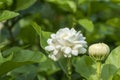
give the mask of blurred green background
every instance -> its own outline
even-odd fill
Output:
[[[111,49],[112,49],[120,45],[120,1],[118,0],[0,0],[0,49],[2,53],[11,48],[16,46],[25,49],[33,51],[40,51],[44,53],[43,54],[47,55],[43,52],[45,52],[40,45],[39,39],[40,41],[40,39],[38,35],[32,26],[33,21],[40,25],[42,30],[44,31],[51,32],[55,33],[58,29],[66,27],[72,28],[73,27],[78,31],[80,30],[86,38],[86,40],[88,43],[88,45],[98,42],[103,42],[109,45]],[[0,80],[66,80],[65,76],[58,66],[56,66],[57,64],[48,59],[48,61],[44,62],[44,63],[28,65],[18,68],[9,73],[5,74],[0,77]],[[82,76],[79,76],[75,71],[73,75],[74,80],[83,80]],[[7,53],[4,55],[8,55]]]

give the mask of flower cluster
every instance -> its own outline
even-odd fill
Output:
[[[50,38],[47,40],[48,46],[45,47],[45,51],[46,50],[50,52],[49,57],[55,61],[57,60],[62,56],[67,57],[71,57],[73,54],[73,56],[77,56],[78,54],[82,54],[86,53],[87,42],[85,40],[85,36],[84,38],[82,34],[79,30],[78,32],[73,28],[71,29],[67,28],[63,28],[59,30],[55,33],[57,34],[51,34],[51,38]]]

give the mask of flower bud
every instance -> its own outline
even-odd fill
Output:
[[[104,60],[107,55],[108,55],[110,51],[109,46],[104,43],[95,43],[97,44],[93,44],[90,46],[88,52],[89,50],[89,55],[93,58],[98,61]]]

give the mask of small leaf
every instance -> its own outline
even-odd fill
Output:
[[[87,31],[92,32],[94,28],[94,26],[92,22],[93,21],[91,21],[87,19],[80,19],[79,21],[78,19],[78,24],[79,24],[87,30]]]
[[[15,11],[23,10],[29,7],[34,4],[37,0],[16,0],[16,3],[15,6],[16,4]]]
[[[37,23],[33,22],[32,25],[33,27],[36,31],[39,36],[41,36],[41,28]]]
[[[1,49],[8,45],[9,44],[11,43],[8,41],[3,41],[5,42],[1,42],[0,45],[0,49]]]
[[[67,1],[67,3],[73,12],[76,12],[76,4],[72,1]]]
[[[32,24],[33,27],[39,35],[40,37],[40,44],[43,49],[46,48],[44,47],[48,45],[47,42],[48,38],[50,38],[51,32],[43,31],[42,32],[41,27],[34,22]]]
[[[107,20],[106,24],[107,24],[114,27],[119,27],[120,25],[119,21],[120,23],[120,18],[113,18],[108,20]]]
[[[82,4],[86,2],[88,0],[78,0],[78,4]]]
[[[14,12],[6,10],[5,10],[1,13],[0,11],[0,21],[4,21],[5,20],[10,19],[19,15],[19,13]]]
[[[74,1],[66,0],[63,1],[59,0],[45,0],[48,2],[56,4],[58,7],[66,11],[72,12],[76,12],[76,8],[77,9],[76,5]]]
[[[0,54],[0,65],[1,65],[5,62],[10,61],[13,57],[13,53],[7,57],[5,58],[3,57],[1,51]]]

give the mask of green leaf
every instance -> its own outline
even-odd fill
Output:
[[[32,23],[33,28],[34,28],[39,36],[41,36],[41,28],[37,23],[33,22]]]
[[[120,68],[114,75],[112,80],[119,80],[120,78]]]
[[[120,23],[120,19],[118,18],[113,18],[108,20],[107,20],[106,24],[107,24],[114,27],[119,27],[120,25],[119,21]]]
[[[120,58],[119,60],[120,56],[120,46],[119,46],[113,50],[112,51],[108,57],[106,61],[106,64],[112,64],[116,66],[118,68],[120,68]]]
[[[16,6],[15,11],[23,10],[30,7],[30,6],[34,4],[37,0],[16,0]]]
[[[111,64],[104,64],[102,70],[101,74],[102,80],[110,80],[113,75],[117,70],[116,66],[115,66]]]
[[[66,11],[75,12],[76,12],[77,7],[74,1],[66,0],[63,1],[59,0],[45,0],[48,2],[56,4],[58,7]]]
[[[34,63],[39,63],[45,61],[46,59],[45,55],[44,55],[40,52],[32,51],[28,50],[24,50],[18,47],[14,47],[12,48],[7,50],[3,52],[3,56],[5,57],[11,54],[12,52],[13,54],[13,58],[9,61],[5,61],[7,62],[2,63],[2,65],[0,65],[0,75],[4,74],[12,70],[13,69],[14,69],[23,65]]]
[[[5,20],[10,19],[19,15],[19,13],[14,12],[6,10],[2,11],[4,12],[0,12],[0,21],[4,21]]]
[[[11,43],[8,41],[3,41],[5,42],[1,42],[0,45],[0,49],[1,49],[8,45],[9,44]]]
[[[76,12],[76,6],[75,2],[71,1],[67,1],[67,3],[72,11],[75,12]]]
[[[6,62],[11,60],[13,56],[13,54],[12,54],[5,58],[3,57],[1,51],[0,53],[0,65],[2,65],[2,63]]]
[[[78,3],[79,5],[84,3],[88,0],[78,0]]]
[[[96,75],[95,77],[96,71],[94,64],[93,66],[94,63],[92,59],[91,61],[91,58],[87,56],[82,56],[81,58],[79,57],[73,60],[73,64],[75,68],[75,71],[79,73],[81,75],[88,80],[96,80]]]
[[[120,46],[119,46],[113,50],[112,51],[106,60],[105,65],[103,67],[102,72],[102,76],[103,80],[109,80],[115,73],[120,67],[120,58],[119,60],[120,56]]]
[[[18,35],[18,39],[23,41],[23,43],[25,43],[29,45],[35,44],[35,42],[37,38],[36,36],[38,35],[36,34],[34,28],[33,30],[32,26],[29,25],[27,26],[22,27]]]
[[[13,4],[13,0],[4,0],[5,1],[5,5],[6,3],[8,8],[9,7]]]
[[[48,46],[47,41],[51,34],[51,32],[43,31],[42,32],[41,27],[34,22],[32,24],[33,27],[39,35],[40,37],[40,44],[43,49],[45,48],[46,45],[47,47],[47,44]]]
[[[5,3],[1,2],[0,3],[0,9],[4,7],[3,3],[4,4]]]
[[[87,19],[80,19],[79,21],[78,19],[78,24],[79,24],[87,30],[87,31],[92,32],[94,28],[94,26],[92,22],[93,21],[91,21]]]
[[[45,77],[41,75],[39,75],[37,76],[38,80],[45,80]]]
[[[0,0],[0,9],[4,9],[3,10],[10,7],[13,3],[13,0]]]
[[[39,67],[32,64],[27,64],[29,65],[22,66],[11,71],[10,73],[11,75],[9,76],[16,76],[17,80],[34,80],[34,79],[36,76],[38,72],[37,67]],[[20,74],[21,74],[21,75],[20,76]],[[0,80],[1,80],[1,79],[0,78]],[[12,78],[12,80],[13,80],[13,79]]]
[[[48,74],[46,75],[51,75],[60,70],[60,69],[55,63],[55,62],[50,59],[47,59],[46,61],[39,64],[40,65],[39,70],[39,72],[46,72]]]

